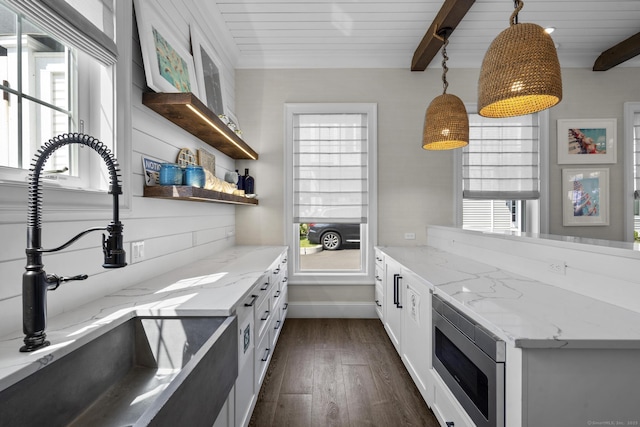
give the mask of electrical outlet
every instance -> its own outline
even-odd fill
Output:
[[[130,260],[132,264],[135,263],[142,261],[144,258],[144,241],[137,241],[131,243]]]
[[[405,233],[404,236],[405,239],[408,240],[415,240],[416,238],[416,234],[414,233]]]
[[[548,267],[548,270],[556,274],[564,275],[565,273],[566,267],[566,263],[562,260],[549,260],[547,267]]]

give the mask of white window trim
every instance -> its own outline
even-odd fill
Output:
[[[132,26],[133,6],[129,0],[116,0],[116,39],[119,43],[119,58],[114,70],[116,91],[114,109],[116,123],[115,152],[121,171],[121,182],[123,194],[119,196],[121,219],[131,215],[131,138],[132,133],[131,112],[132,58]],[[113,197],[105,191],[88,189],[66,188],[46,181],[43,185],[44,191],[43,212],[47,220],[53,221],[75,219],[102,219],[111,217]],[[28,183],[19,181],[0,181],[0,191],[2,195],[0,206],[0,223],[24,222],[27,212]],[[16,177],[24,174],[24,170],[13,169]],[[2,168],[8,170],[13,168]]]
[[[634,115],[640,112],[640,102],[624,102],[624,115],[623,119],[624,135],[624,178],[623,182],[624,200],[623,204],[624,212],[624,241],[633,242],[634,222],[634,212],[633,208],[634,200],[633,191],[634,193],[633,158],[634,155],[633,150],[633,125]]]
[[[293,285],[370,285],[374,283],[374,271],[373,249],[377,242],[377,104],[373,103],[290,103],[285,105],[284,123],[285,129],[284,158],[285,170],[284,223],[285,238],[289,248],[289,259],[291,263],[289,273],[289,283]],[[368,168],[369,174],[368,181],[369,209],[367,226],[368,232],[366,238],[362,238],[360,247],[362,271],[358,273],[348,273],[337,270],[317,271],[306,273],[299,273],[299,253],[292,253],[297,246],[292,244],[295,238],[299,238],[299,226],[293,223],[293,113],[311,114],[316,113],[366,113],[368,117],[369,136],[368,159]]]
[[[539,234],[548,234],[549,230],[549,135],[550,131],[549,126],[549,110],[544,110],[538,113],[539,124],[540,188],[540,198],[537,202],[539,222],[538,227],[534,224],[530,224],[529,221],[535,218],[536,213],[528,211],[525,216],[526,223],[525,230],[533,230]],[[462,153],[460,149],[454,150],[453,161],[453,177],[454,191],[453,206],[455,218],[455,226],[461,229],[463,223],[462,216],[463,212],[462,207]],[[465,103],[465,107],[469,113],[477,113],[477,104],[473,103]]]

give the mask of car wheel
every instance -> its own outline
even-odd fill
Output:
[[[323,249],[328,250],[334,250],[338,249],[341,245],[341,237],[338,233],[330,231],[323,234],[322,239],[321,238]]]

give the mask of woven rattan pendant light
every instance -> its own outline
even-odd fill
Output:
[[[514,0],[515,9],[510,19],[510,27],[501,32],[491,44],[485,55],[480,72],[478,88],[478,111],[481,116],[493,118],[518,116],[529,114],[549,108],[560,102],[562,98],[562,84],[560,67],[554,42],[550,36],[538,25],[530,23],[517,23],[517,16],[523,5],[522,0]]]
[[[446,93],[448,85],[446,78],[446,74],[448,70],[446,63],[448,59],[446,52],[446,48],[448,43],[448,35],[453,31],[449,28],[445,28],[438,31],[437,35],[443,38],[444,44],[442,50],[443,59],[442,63],[443,71],[442,77],[444,90],[442,94],[433,99],[426,111],[423,134],[423,148],[427,150],[446,150],[458,148],[468,145],[469,135],[469,127],[468,116],[464,105],[461,99],[454,95]]]

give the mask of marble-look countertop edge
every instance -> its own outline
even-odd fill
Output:
[[[377,246],[378,250],[424,280],[431,290],[512,346],[521,348],[640,349],[640,314],[614,305],[509,272],[428,246],[408,247],[395,247]]]
[[[238,304],[248,296],[254,285],[277,258],[287,250],[286,246],[234,246],[214,255],[194,262],[162,275],[153,277],[82,306],[74,310],[51,317],[48,321],[46,333],[51,345],[30,353],[20,353],[18,350],[22,344],[23,334],[17,331],[0,338],[0,391],[5,389],[54,361],[133,317],[226,317],[234,314]],[[251,258],[250,269],[243,263]]]

